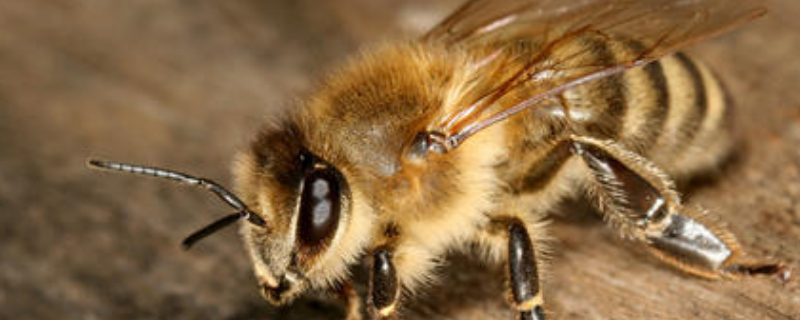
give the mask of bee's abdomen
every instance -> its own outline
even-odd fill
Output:
[[[646,153],[647,156],[677,177],[685,177],[713,167],[726,156],[732,143],[730,135],[730,101],[720,82],[707,67],[682,53],[664,58],[658,62],[664,70],[669,99],[663,126],[659,131],[656,140]]]
[[[562,95],[562,100],[572,116],[578,133],[617,141],[631,150],[646,156],[677,178],[686,177],[714,166],[724,157],[730,146],[727,122],[728,103],[722,86],[709,69],[682,53],[678,53],[647,65],[566,92]],[[585,44],[591,47],[598,60],[603,62],[637,52],[635,44],[613,45],[603,42],[590,40]]]
[[[517,165],[501,170],[508,183],[520,193],[534,193],[554,184],[563,171],[565,162],[570,156],[569,150],[557,147],[569,133],[613,141],[651,160],[675,179],[681,180],[715,167],[726,155],[731,145],[728,122],[728,101],[720,83],[708,68],[680,52],[652,63],[570,89],[548,102],[557,106],[540,106],[536,110],[563,110],[564,118],[540,115],[548,112],[527,112],[507,123],[508,135],[516,143],[508,155]],[[587,58],[599,65],[613,65],[621,59],[629,59],[642,51],[635,43],[611,42],[600,38],[588,37],[581,43],[591,55]]]

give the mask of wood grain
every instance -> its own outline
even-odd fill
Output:
[[[271,308],[258,294],[245,253],[232,230],[208,240],[189,253],[179,250],[181,238],[227,210],[203,192],[150,180],[89,172],[83,162],[90,156],[179,168],[226,182],[233,152],[244,145],[260,122],[307,91],[317,75],[366,43],[420,31],[458,4],[456,0],[432,2],[420,0],[398,2],[362,0],[318,1],[179,1],[24,0],[0,1],[0,319],[339,319],[343,310],[333,301],[311,295],[286,308]],[[690,50],[709,63],[732,91],[738,105],[735,124],[742,137],[736,159],[717,174],[690,186],[691,202],[701,203],[723,216],[748,252],[789,262],[797,269],[800,252],[800,147],[800,1],[774,1],[769,16],[743,29]],[[650,257],[642,247],[619,239],[589,209],[571,202],[553,225],[556,239],[545,290],[552,319],[800,319],[800,282],[783,285],[769,278],[717,283],[684,275]],[[404,319],[512,319],[505,304],[501,268],[483,265],[464,255],[453,255],[441,272],[440,280],[419,296],[405,299]]]

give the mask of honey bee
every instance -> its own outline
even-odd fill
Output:
[[[286,114],[264,126],[249,147],[238,154],[234,169],[238,196],[212,181],[169,170],[97,160],[88,162],[92,167],[160,177],[207,188],[236,210],[185,239],[186,247],[238,220],[262,295],[273,304],[283,305],[310,289],[337,292],[347,303],[347,319],[361,319],[360,302],[349,280],[349,269],[366,256],[371,264],[368,309],[379,317],[395,317],[399,302],[428,281],[438,258],[448,251],[481,247],[486,259],[507,265],[509,303],[521,319],[546,319],[540,277],[546,218],[564,198],[582,195],[594,203],[607,222],[625,237],[642,244],[665,262],[691,274],[712,279],[763,275],[790,276],[784,264],[754,261],[743,253],[733,235],[711,214],[698,207],[683,204],[674,184],[716,167],[732,149],[729,124],[730,102],[720,82],[706,66],[678,51],[685,46],[742,25],[766,13],[758,0],[579,0],[471,0],[419,39],[398,41],[371,47],[329,74],[309,98]]]

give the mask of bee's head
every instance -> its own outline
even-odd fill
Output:
[[[284,304],[308,288],[330,287],[347,277],[348,266],[354,263],[370,240],[373,216],[361,192],[350,187],[345,171],[346,163],[329,151],[316,153],[304,147],[298,130],[282,128],[264,131],[249,149],[239,155],[235,171],[239,191],[238,196],[213,181],[171,170],[92,159],[87,163],[92,168],[158,177],[202,187],[213,193],[233,208],[234,212],[212,223],[187,237],[183,243],[185,250],[202,239],[238,221],[243,221],[241,230],[246,247],[251,257],[260,288],[265,298],[274,304]]]
[[[240,154],[235,171],[238,188],[244,200],[265,222],[266,227],[248,223],[242,226],[242,234],[264,297],[274,304],[284,304],[309,287],[324,287],[339,281],[347,275],[347,266],[355,261],[369,237],[369,217],[354,219],[354,201],[353,192],[344,173],[330,160],[303,147],[300,139],[294,130],[278,129],[263,132],[254,143],[250,149]]]

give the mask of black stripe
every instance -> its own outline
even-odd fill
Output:
[[[586,125],[586,129],[589,134],[596,137],[604,139],[612,139],[618,136],[622,130],[623,120],[627,107],[627,101],[623,85],[623,74],[617,74],[605,78],[597,83],[593,89],[601,93],[601,97],[605,100],[602,106],[604,108],[597,118]],[[612,66],[616,65],[617,61],[615,54],[610,48],[609,40],[601,36],[587,36],[584,43],[595,56],[594,63],[604,66]],[[594,105],[598,108],[602,105]]]
[[[708,105],[706,87],[701,73],[697,65],[688,56],[683,53],[677,53],[675,56],[682,67],[688,72],[691,79],[695,97],[694,105],[696,113],[688,113],[686,117],[694,117],[690,119],[684,119],[682,131],[687,135],[683,145],[687,146],[691,145],[692,140],[697,136],[700,127],[707,114]]]
[[[641,145],[647,147],[653,146],[662,132],[668,116],[669,110],[669,88],[662,64],[659,60],[645,66],[643,70],[650,82],[650,86],[654,92],[655,96],[652,102],[653,106],[645,117],[646,124],[645,125],[649,136],[642,138]]]
[[[516,192],[524,193],[535,192],[543,189],[550,184],[551,180],[556,176],[565,162],[571,155],[568,144],[564,143],[560,143],[553,148],[544,156],[529,167],[529,171],[522,179],[521,184]]]
[[[643,115],[645,123],[644,130],[639,130],[635,134],[636,143],[631,144],[642,147],[642,150],[634,150],[643,154],[647,152],[647,148],[652,147],[662,132],[668,116],[669,106],[669,91],[668,84],[662,64],[659,60],[646,65],[642,69],[647,82],[638,86],[634,85],[629,85],[630,81],[626,81],[626,88],[629,90],[633,89],[638,90],[648,90],[652,91],[653,98],[641,105],[628,106],[647,110]],[[648,49],[645,45],[638,41],[631,39],[622,41],[629,51],[629,53],[636,56],[640,55]],[[626,80],[629,73],[625,73]]]
[[[721,128],[726,129],[732,132],[734,130],[735,120],[735,102],[728,87],[727,87],[723,81],[721,81],[717,74],[712,71],[711,74],[711,80],[715,81],[722,95],[723,107],[723,117],[721,125],[720,124]]]

